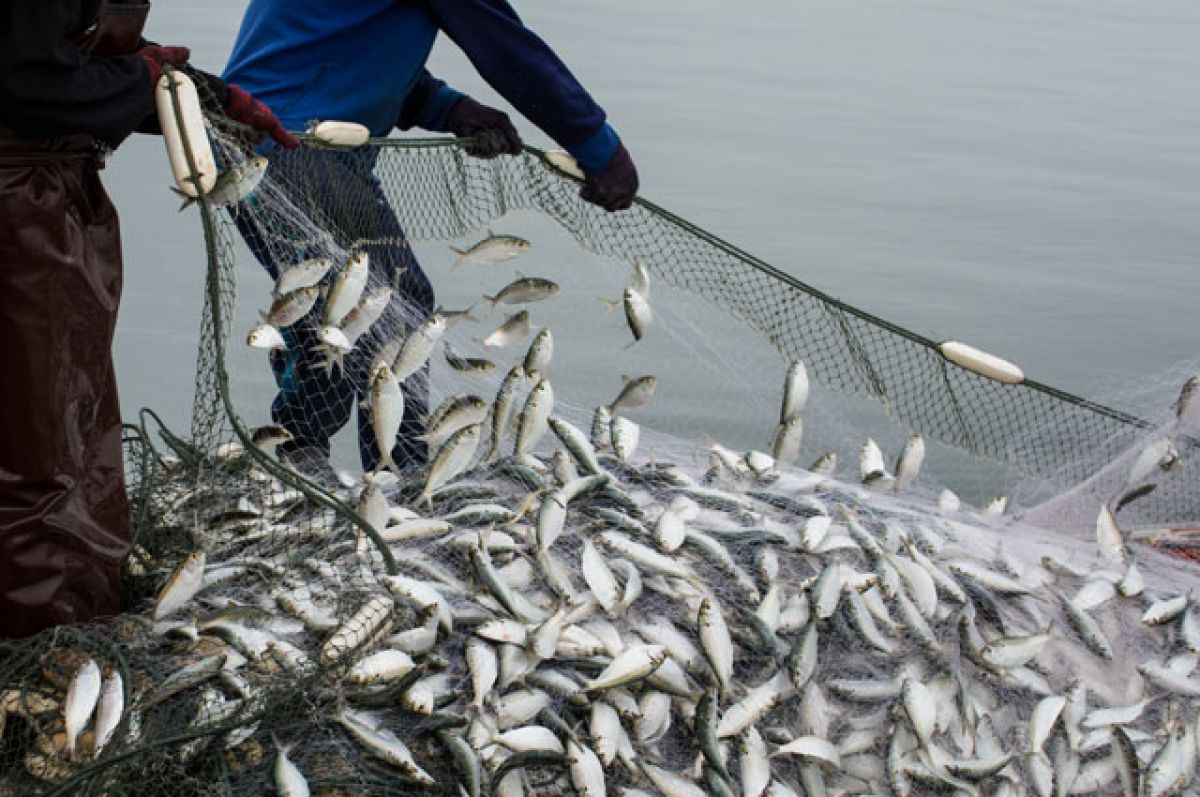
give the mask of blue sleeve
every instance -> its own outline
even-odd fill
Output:
[[[427,0],[428,10],[439,26],[465,54],[485,81],[523,115],[560,145],[572,153],[587,172],[598,172],[608,165],[619,144],[616,134],[606,123],[605,113],[543,40],[523,24],[507,0]]]
[[[428,70],[424,70],[407,96],[396,126],[407,131],[414,126],[433,131],[445,132],[445,120],[450,109],[465,95],[451,88],[443,81],[432,76]]]

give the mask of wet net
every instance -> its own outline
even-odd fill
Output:
[[[0,650],[0,795],[147,795],[660,794],[973,793],[1184,793],[1193,786],[1200,705],[1200,621],[1189,595],[1196,569],[1136,544],[1116,526],[1084,541],[1025,526],[921,485],[918,448],[910,443],[894,468],[869,442],[857,463],[822,456],[808,471],[790,467],[825,450],[794,429],[818,410],[817,386],[880,400],[900,427],[1064,486],[1086,481],[1089,532],[1100,502],[1109,502],[1122,527],[1194,518],[1187,439],[1170,416],[1150,423],[1031,382],[1007,386],[947,362],[934,343],[825,296],[647,202],[611,215],[580,202],[577,184],[532,150],[521,157],[479,161],[455,141],[389,140],[343,150],[308,137],[300,153],[273,153],[264,177],[242,132],[214,119],[211,134],[225,178],[199,206],[209,260],[192,428],[182,435],[145,410],[125,439],[136,535],[126,574],[126,615],[94,627],[56,629]],[[620,387],[610,369],[652,340],[672,302],[691,298],[702,328],[728,337],[748,362],[760,349],[780,373],[769,389],[734,387],[738,407],[772,455],[682,440],[630,419],[670,396],[670,376],[702,365],[655,363],[661,385],[635,379]],[[503,221],[458,266],[534,257],[504,235],[518,229],[557,260],[596,255],[610,268],[577,277],[584,289],[522,283],[486,307],[438,308],[419,267],[435,256],[422,243],[453,241]],[[557,352],[571,351],[585,307],[604,316],[595,291],[632,308],[615,355],[571,370]],[[814,396],[793,370],[779,411],[784,362],[804,362]],[[345,426],[332,450],[311,457],[313,439]],[[684,354],[698,357],[696,340],[681,332]]]

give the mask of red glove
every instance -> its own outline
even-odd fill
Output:
[[[169,46],[165,47],[154,44],[148,44],[137,50],[135,54],[142,58],[150,74],[152,86],[156,86],[162,74],[162,64],[168,64],[175,66],[186,63],[190,57],[190,50],[186,47]]]
[[[300,146],[299,140],[286,131],[270,109],[238,86],[230,84],[228,88],[228,99],[224,108],[225,115],[231,119],[251,127],[271,137],[281,146],[288,149],[294,149]]]

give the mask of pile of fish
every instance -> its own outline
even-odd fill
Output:
[[[740,454],[709,443],[710,470],[696,475],[673,463],[634,460],[637,428],[617,415],[588,433],[546,411],[554,453],[531,453],[527,400],[511,454],[472,457],[459,477],[436,477],[440,452],[425,479],[410,483],[376,474],[348,493],[397,563],[390,575],[367,535],[261,473],[206,525],[205,544],[172,572],[138,635],[125,644],[133,661],[140,646],[169,646],[170,673],[119,673],[114,661],[78,662],[62,694],[47,689],[40,717],[58,732],[24,755],[23,770],[50,782],[144,744],[160,710],[204,733],[172,751],[180,766],[213,753],[244,762],[232,775],[286,794],[379,794],[421,786],[465,793],[623,795],[974,794],[1182,794],[1194,790],[1200,698],[1200,625],[1191,594],[1148,582],[1108,511],[1100,513],[1096,545],[1087,551],[1013,527],[999,533],[943,494],[941,510],[893,496],[917,474],[920,446],[912,440],[890,475],[874,442],[864,444],[856,485],[784,466],[763,451]],[[279,717],[280,684],[291,684],[322,711]],[[791,368],[781,430],[798,419],[807,380]],[[25,716],[30,704],[7,692],[2,709],[11,719]],[[184,497],[171,524],[196,507]],[[228,447],[220,456],[234,463],[246,454]]]
[[[119,622],[120,658],[95,645],[54,644],[28,682],[0,693],[1,797],[94,774],[94,791],[137,792],[119,773],[144,752],[170,771],[221,771],[235,793],[366,795],[429,789],[470,796],[544,794],[781,797],[854,794],[1121,795],[1143,797],[1195,793],[1200,727],[1200,624],[1185,570],[1132,547],[1106,507],[1087,548],[1015,525],[999,527],[1003,498],[977,513],[945,490],[935,504],[911,493],[926,453],[923,438],[913,435],[890,470],[880,445],[865,441],[854,476],[839,474],[834,454],[797,469],[809,385],[803,364],[790,366],[771,452],[737,452],[708,440],[706,472],[637,456],[641,428],[625,414],[653,400],[653,375],[628,380],[612,402],[596,408],[587,432],[556,408],[548,370],[554,347],[549,329],[541,329],[491,397],[451,394],[426,420],[431,462],[420,475],[396,475],[392,461],[340,491],[364,525],[289,488],[255,465],[255,453],[227,444],[203,470],[240,475],[196,493],[184,467],[163,482],[154,512],[161,529],[187,529],[185,549],[170,562],[145,538],[130,563],[132,577],[163,583],[152,606]],[[357,251],[340,260],[307,260],[281,275],[274,304],[248,343],[266,349],[284,345],[280,330],[318,312],[327,368],[336,368],[391,303],[390,288],[367,291],[367,255]],[[380,451],[391,452],[405,411],[400,384],[428,363],[449,325],[473,317],[439,310],[381,348],[365,390]],[[651,324],[649,277],[639,265],[620,301],[636,343]],[[490,235],[459,258],[501,264],[529,248],[520,238]],[[493,306],[547,300],[558,286],[521,276],[489,299]],[[532,334],[528,312],[521,309],[480,343],[499,350]],[[445,349],[455,370],[491,370]],[[287,434],[268,427],[253,438],[267,449]]]

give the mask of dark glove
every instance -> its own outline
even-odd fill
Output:
[[[469,97],[464,97],[453,105],[446,117],[445,129],[461,138],[473,138],[474,142],[464,147],[469,154],[482,158],[493,158],[502,154],[519,155],[522,151],[522,144],[518,133],[506,113],[481,104]]]
[[[617,150],[607,167],[597,174],[586,173],[586,184],[580,191],[581,198],[588,202],[598,205],[608,211],[624,210],[630,207],[639,187],[638,175],[632,159],[623,144],[618,144]]]
[[[190,57],[190,50],[185,47],[175,47],[171,46],[165,47],[154,44],[147,44],[136,50],[135,54],[142,58],[150,73],[152,87],[157,85],[161,77],[163,64],[178,65],[185,63]]]
[[[228,90],[229,98],[224,107],[224,113],[228,118],[251,127],[260,132],[269,136],[281,146],[288,149],[294,149],[300,146],[299,140],[285,130],[271,110],[264,104],[236,85],[229,85]]]

